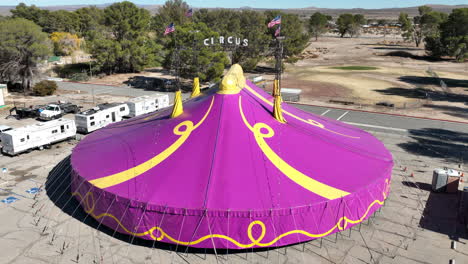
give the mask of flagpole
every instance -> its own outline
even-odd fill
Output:
[[[179,91],[181,90],[180,85],[179,73],[180,63],[179,48],[177,42],[177,33],[175,29],[175,25],[174,23],[174,28],[173,35],[175,50],[175,67],[176,87],[177,91]]]

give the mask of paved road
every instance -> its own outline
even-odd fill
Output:
[[[325,107],[302,105],[294,105],[298,108],[315,114],[320,115],[347,123],[361,128],[367,130],[394,133],[429,134],[433,134],[438,135],[443,138],[448,137],[457,137],[459,140],[461,136],[468,142],[468,124],[434,120],[408,117],[390,115],[386,114],[372,113],[340,109],[333,109]]]
[[[126,86],[112,86],[91,84],[87,84],[68,82],[57,82],[59,89],[68,90],[73,90],[77,91],[78,90],[92,94],[96,95],[109,94],[121,96],[129,96],[136,97],[146,95],[150,95],[156,93],[156,91],[147,90],[143,89]],[[173,100],[174,93],[168,93],[171,101]],[[190,96],[189,92],[182,95],[184,99]],[[160,93],[165,93],[163,92],[157,92]]]
[[[432,120],[398,116],[394,116],[385,114],[371,113],[349,110],[333,109],[325,107],[302,105],[294,105],[297,107],[306,111],[329,118],[342,121],[369,131],[377,131],[390,133],[419,134],[426,133],[439,135],[443,138],[458,137],[462,137],[468,140],[468,124]],[[131,96],[135,97],[145,95],[149,95],[156,92],[152,91],[124,86],[117,87],[113,86],[74,83],[66,82],[59,82],[58,84],[60,89],[71,90],[80,90],[88,93],[97,95],[102,94],[108,94],[124,96]],[[168,93],[172,101],[175,93]],[[182,97],[187,98],[190,94],[186,93]]]

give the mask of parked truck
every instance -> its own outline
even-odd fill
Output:
[[[75,115],[75,119],[78,132],[83,133],[89,133],[113,123],[121,121],[124,116],[129,116],[129,106],[125,103],[108,103],[106,104],[101,104],[91,109],[87,110]]]
[[[69,103],[61,103],[57,104],[48,104],[41,112],[40,110],[39,119],[42,120],[51,120],[60,118],[64,115],[70,113],[75,113],[73,114],[79,113],[80,109],[77,105]]]
[[[169,106],[169,96],[166,94],[156,94],[158,95],[144,96],[138,97],[130,99],[127,103],[129,107],[129,114],[125,117],[133,117],[138,116],[159,110],[165,108]]]
[[[16,106],[12,108],[9,110],[10,114],[10,116],[13,116],[13,112],[15,112],[16,119],[21,120],[19,119],[31,118],[35,118],[39,117],[40,112],[47,106],[43,105],[38,105],[32,106],[32,105],[29,107],[24,107]]]
[[[52,144],[76,137],[76,130],[75,121],[63,118],[46,122],[41,122],[31,125],[7,131],[0,134],[2,153],[10,155],[16,155],[24,152],[28,152],[34,149],[41,149],[50,147]]]

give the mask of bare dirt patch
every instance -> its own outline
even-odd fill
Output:
[[[333,83],[321,82],[315,81],[299,80],[292,78],[286,78],[282,80],[282,87],[302,89],[302,96],[305,98],[324,97],[345,96],[351,96],[352,90],[345,87],[341,85]]]

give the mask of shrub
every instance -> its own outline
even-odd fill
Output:
[[[44,81],[38,82],[38,83],[34,85],[33,90],[34,94],[39,96],[43,96],[52,95],[57,89],[57,83],[54,81],[42,80]]]
[[[81,73],[75,73],[69,76],[69,78],[71,81],[75,81],[79,82],[84,81],[88,81],[90,79],[87,73],[83,72]]]

